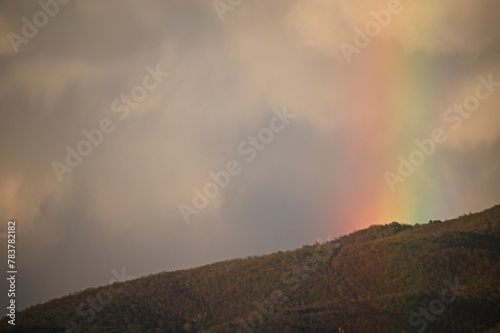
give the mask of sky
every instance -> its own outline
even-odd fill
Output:
[[[5,234],[8,220],[16,220],[17,302],[19,309],[92,286],[105,285],[120,271],[130,277],[198,266],[222,260],[297,248],[377,224],[397,222],[412,224],[450,218],[488,208],[500,202],[500,3],[495,0],[398,0],[297,0],[251,1],[247,0],[91,1],[0,1],[0,232]],[[0,237],[2,252],[6,256],[6,238]]]

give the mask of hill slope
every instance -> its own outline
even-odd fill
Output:
[[[1,319],[0,328],[1,332],[222,332],[339,332],[339,326],[347,332],[416,332],[423,329],[427,332],[482,333],[500,332],[500,205],[479,213],[463,216],[446,222],[434,221],[426,225],[409,226],[396,223],[368,228],[320,245],[305,246],[300,249],[256,257],[226,261],[192,269],[156,274],[125,282],[98,288],[93,288],[30,308],[17,314],[16,326],[6,325],[7,318]]]

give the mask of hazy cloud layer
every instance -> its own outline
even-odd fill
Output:
[[[19,303],[26,306],[111,280],[111,270],[126,267],[127,273],[138,276],[155,272],[195,266],[223,259],[289,249],[375,223],[400,222],[415,223],[483,209],[499,202],[500,176],[500,91],[490,97],[456,130],[448,130],[449,139],[404,183],[398,185],[405,194],[411,188],[412,198],[391,192],[384,179],[384,172],[396,168],[398,155],[408,155],[415,139],[427,137],[434,127],[443,126],[442,113],[474,92],[480,75],[500,81],[498,1],[401,1],[404,9],[349,66],[338,44],[354,40],[354,26],[362,27],[372,18],[369,11],[387,8],[387,1],[274,1],[266,4],[244,1],[221,21],[210,1],[173,1],[76,1],[60,6],[58,13],[16,52],[7,37],[10,32],[22,36],[23,16],[30,20],[41,7],[37,2],[14,1],[0,3],[0,221],[18,220],[19,299]],[[379,70],[399,64],[368,62],[383,51],[418,74],[418,63],[432,63],[435,67],[425,82],[440,88],[438,92],[408,79],[415,95],[429,100],[431,108],[414,114],[406,110],[384,119],[375,106],[360,110],[358,102],[378,93],[391,74]],[[179,212],[179,203],[191,204],[194,188],[200,189],[211,180],[208,173],[220,171],[232,159],[239,161],[243,171],[187,225]],[[66,146],[74,148],[85,138],[81,131],[98,128],[102,119],[109,118],[114,128],[60,183],[51,165],[55,161],[65,164]],[[248,163],[237,146],[269,125],[274,109],[284,109],[297,117]],[[112,103],[142,83],[150,68],[169,73],[145,99],[127,113],[113,111]],[[361,221],[349,221],[350,211],[362,211],[366,202],[382,199],[395,209]],[[410,217],[404,210],[408,205],[426,207]]]

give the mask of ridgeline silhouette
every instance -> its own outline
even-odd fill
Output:
[[[113,285],[118,292],[110,299],[103,299],[95,306],[88,302],[110,287],[90,288],[77,293],[28,308],[16,314],[16,326],[8,325],[6,316],[0,321],[0,332],[129,332],[208,332],[212,333],[233,332],[339,332],[344,333],[401,332],[484,333],[500,332],[500,204],[480,213],[470,214],[448,221],[432,221],[424,225],[406,225],[395,222],[367,228],[322,244],[308,245],[296,250],[220,262],[196,268],[156,274]]]

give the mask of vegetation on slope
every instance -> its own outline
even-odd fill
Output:
[[[15,328],[7,324],[7,317],[0,322],[0,330],[8,332],[159,332],[338,332],[342,328],[346,333],[373,332],[425,332],[484,333],[500,332],[500,205],[480,213],[467,215],[446,222],[432,221],[428,224],[411,226],[394,222],[383,226],[373,226],[326,243],[305,246],[300,249],[256,257],[226,261],[192,269],[157,274],[105,287],[93,288],[39,305],[33,306],[17,315]],[[110,299],[103,297],[110,288],[116,291]],[[89,299],[97,300],[99,295],[102,302],[89,306]]]

